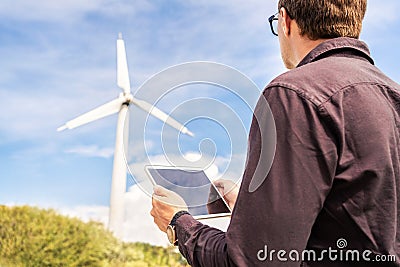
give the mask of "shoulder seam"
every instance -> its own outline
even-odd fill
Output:
[[[280,82],[272,83],[267,86],[264,90],[264,93],[266,90],[273,89],[277,89],[281,88],[287,90],[293,91],[294,92],[301,98],[310,102],[318,109],[320,109],[335,96],[340,93],[352,87],[363,84],[376,85],[382,86],[390,90],[390,89],[387,84],[376,82],[367,81],[365,82],[360,82],[347,85],[339,89],[324,100],[319,103],[311,96],[309,95],[304,91],[292,85]]]
[[[333,97],[342,92],[350,88],[355,86],[364,84],[373,85],[378,85],[384,87],[388,90],[393,90],[386,84],[385,84],[377,82],[357,82],[359,83],[355,83],[347,85],[341,88],[331,95],[328,98],[321,102],[321,103],[319,106],[321,107],[331,100]]]
[[[295,88],[295,86],[279,82],[280,83],[272,83],[267,86],[264,90],[263,92],[264,92],[271,89],[279,89],[279,88],[295,92],[299,97],[312,103],[314,106],[318,108],[318,106],[319,106],[311,96],[307,95],[304,91],[297,88]]]

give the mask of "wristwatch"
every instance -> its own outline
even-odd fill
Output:
[[[169,242],[173,245],[176,246],[178,245],[178,242],[175,229],[176,227],[176,222],[178,219],[180,217],[185,214],[190,214],[190,213],[184,210],[177,212],[172,219],[170,223],[167,227],[166,231]]]
[[[168,224],[166,232],[167,234],[168,240],[170,243],[171,244],[176,246],[177,245],[177,241],[178,241],[176,237],[176,235],[175,226],[169,225]]]

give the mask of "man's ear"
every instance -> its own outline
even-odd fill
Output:
[[[289,16],[287,10],[283,7],[281,7],[279,11],[280,15],[281,18],[279,28],[280,26],[283,33],[285,36],[289,36],[291,32],[291,24],[292,20]]]

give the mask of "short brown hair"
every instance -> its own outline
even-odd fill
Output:
[[[326,38],[345,37],[359,38],[362,26],[362,21],[366,12],[367,0],[279,0],[278,4],[279,8],[284,7],[287,11],[290,17],[296,21],[299,27],[301,35],[305,35],[313,40]]]

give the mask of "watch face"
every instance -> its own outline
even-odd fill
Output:
[[[173,226],[169,225],[168,226],[166,231],[168,239],[171,244],[174,244],[176,240],[175,235],[175,231]]]

